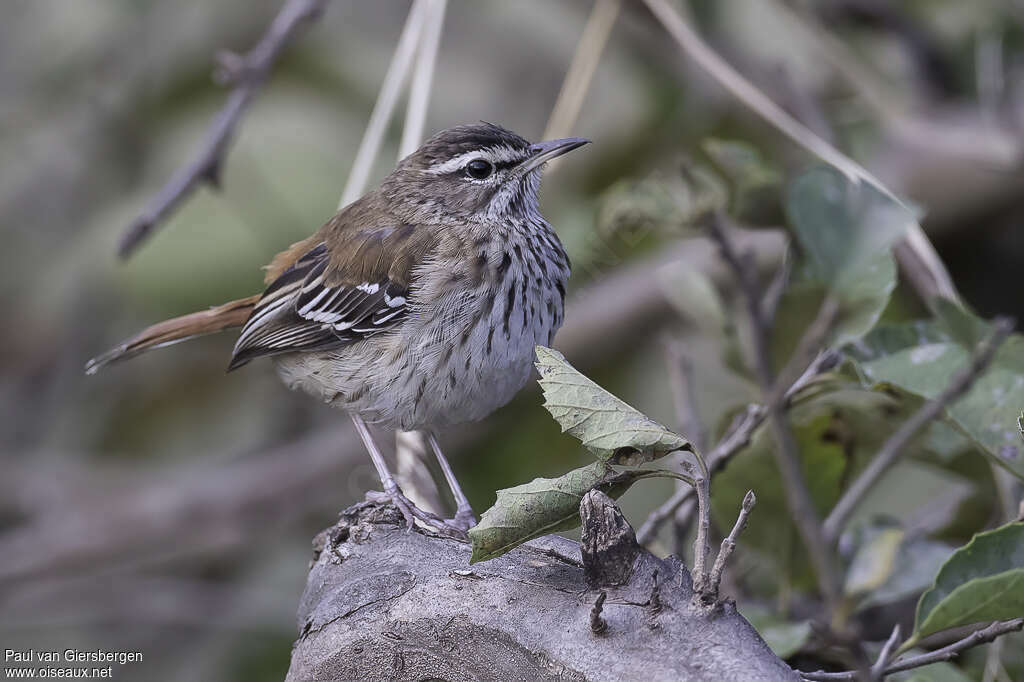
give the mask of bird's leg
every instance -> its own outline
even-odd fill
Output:
[[[384,493],[367,493],[368,499],[383,498],[395,505],[400,511],[407,524],[407,528],[411,530],[415,523],[415,519],[419,519],[428,525],[448,535],[463,538],[465,531],[454,524],[447,522],[436,515],[419,508],[401,492],[384,458],[373,439],[368,427],[363,419],[355,414],[350,414],[352,420],[369,454],[384,488]]]
[[[457,480],[446,457],[443,453],[435,436],[431,432],[428,436],[429,442],[441,468],[446,481],[451,491],[457,506],[455,517],[450,521],[464,532],[475,525],[477,521],[472,509]]]

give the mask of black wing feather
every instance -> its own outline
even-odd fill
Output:
[[[322,242],[305,254],[267,288],[242,330],[234,350],[229,371],[241,366],[256,357],[299,351],[316,351],[336,349],[399,325],[406,315],[407,288],[386,279],[382,281],[332,285],[325,284],[330,257]]]

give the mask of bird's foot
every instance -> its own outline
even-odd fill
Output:
[[[450,520],[444,519],[437,515],[419,508],[395,486],[393,490],[381,492],[377,491],[367,491],[366,499],[373,502],[382,502],[392,504],[399,509],[406,523],[407,531],[411,531],[418,519],[425,526],[434,530],[445,536],[465,540],[468,536],[466,531],[476,523],[470,511],[468,524],[464,516],[457,514],[455,518]]]
[[[458,509],[455,515],[452,519],[447,520],[447,523],[463,531],[464,533],[477,524],[477,520],[471,508],[466,507]]]

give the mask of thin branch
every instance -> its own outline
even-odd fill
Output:
[[[1005,634],[1024,629],[1024,617],[1008,621],[998,621],[963,638],[947,646],[932,652],[911,657],[894,663],[885,668],[884,675],[889,675],[939,662],[949,661],[957,656],[964,650],[988,643]],[[815,672],[800,672],[801,677],[806,680],[821,682],[856,680],[861,671],[828,672],[819,671]]]
[[[889,663],[900,639],[900,625],[895,625],[889,638],[884,645],[870,671],[872,680],[881,681],[884,677],[885,670]]]
[[[395,444],[396,458],[395,477],[402,491],[419,508],[438,515],[443,515],[445,507],[442,501],[441,494],[428,466],[428,446],[425,434],[419,431],[411,431],[395,430]]]
[[[706,457],[707,463],[711,474],[716,473],[734,455],[748,445],[755,431],[765,420],[768,411],[762,404],[751,404],[736,418],[726,434]],[[650,514],[636,534],[639,544],[645,544],[651,541],[658,530],[693,493],[692,488],[686,488],[676,492],[673,496]],[[836,354],[826,352],[819,355],[798,380],[785,392],[784,399],[786,405],[815,377],[833,367],[838,358]]]
[[[839,300],[830,294],[821,305],[815,319],[805,331],[794,350],[790,359],[775,378],[772,388],[765,401],[766,405],[781,405],[788,390],[821,355],[821,351],[837,321],[840,310]]]
[[[622,0],[595,0],[593,7],[545,129],[543,140],[570,136],[590,86],[595,71],[621,9]]]
[[[701,596],[707,604],[717,603],[722,576],[727,560],[735,549],[738,536],[745,528],[752,509],[756,503],[756,496],[751,489],[744,497],[737,519],[729,535],[722,541],[720,549],[711,571],[705,594]]]
[[[224,106],[211,123],[199,153],[193,161],[180,169],[149,203],[140,215],[128,227],[121,239],[118,250],[119,255],[124,258],[132,254],[166,217],[203,182],[218,186],[220,170],[235,128],[268,76],[273,65],[283,49],[300,30],[322,14],[328,0],[287,0],[259,41],[244,57],[223,55],[220,59],[222,70],[226,70],[234,88]]]
[[[416,150],[421,143],[426,120],[433,78],[444,20],[447,0],[418,0],[425,5],[419,16],[422,20],[415,69],[412,79],[403,133],[399,149],[399,161]],[[396,435],[396,467],[402,489],[412,499],[439,513],[443,510],[440,491],[431,474],[426,462],[426,436],[421,432],[408,432],[397,430]],[[391,114],[389,110],[379,131],[369,124],[364,139],[364,144],[371,134],[371,128],[376,138],[367,170],[378,154],[383,133]],[[352,176],[344,192],[358,190],[357,195],[366,187],[352,185]],[[381,98],[390,81],[386,78],[381,90]],[[400,39],[395,58],[403,47]],[[409,21],[414,21],[411,11]],[[395,79],[401,81],[404,76]],[[365,185],[365,176],[361,183]]]
[[[408,105],[402,138],[399,148],[399,160],[415,151],[422,142],[434,73],[444,20],[447,0],[428,0],[429,4],[428,15],[422,36],[415,71],[412,77]]]
[[[992,362],[999,348],[1013,329],[1013,322],[1005,318],[999,318],[994,322],[992,334],[975,349],[966,366],[956,373],[947,387],[933,399],[927,402],[908,419],[887,439],[869,465],[846,491],[830,513],[823,526],[824,540],[830,544],[835,542],[858,505],[873,488],[879,479],[904,453],[907,445],[919,430],[941,415],[944,410],[967,392]]]
[[[821,524],[801,468],[797,444],[780,399],[766,402],[767,418],[774,434],[777,446],[773,451],[786,492],[786,501],[813,564],[821,592],[828,604],[834,605],[839,596],[839,578],[830,547],[824,544]],[[775,394],[775,380],[770,352],[770,341],[764,319],[759,285],[751,268],[747,267],[744,257],[736,250],[725,229],[722,216],[715,214],[709,224],[712,237],[720,247],[723,256],[735,275],[746,303],[751,321],[755,360],[762,390],[766,398]],[[815,323],[808,329],[800,343],[800,347],[822,347],[831,328],[831,325]],[[828,321],[829,317],[819,313],[818,318]]]
[[[364,192],[373,166],[402,89],[410,72],[428,16],[428,8],[426,0],[415,0],[412,6],[385,76],[338,206],[341,209],[361,196]]]
[[[684,52],[741,102],[799,145],[838,169],[853,180],[862,179],[877,187],[886,194],[891,195],[890,191],[868,171],[855,161],[821,138],[781,108],[759,89],[738,72],[708,45],[679,14],[668,0],[643,0],[647,6]]]
[[[708,474],[695,473],[695,488],[697,497],[698,515],[698,526],[693,548],[694,558],[692,575],[693,581],[693,589],[695,594],[702,595],[706,592],[709,581],[707,566],[707,559],[710,552],[710,545],[708,539],[710,524],[709,500],[710,496]]]

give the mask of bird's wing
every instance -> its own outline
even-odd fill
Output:
[[[324,239],[310,248],[270,284],[254,308],[237,341],[229,369],[237,368],[255,357],[297,351],[329,350],[339,348],[394,327],[404,319],[414,278],[414,268],[430,251],[435,242],[430,231],[407,224],[382,227],[324,230]]]

